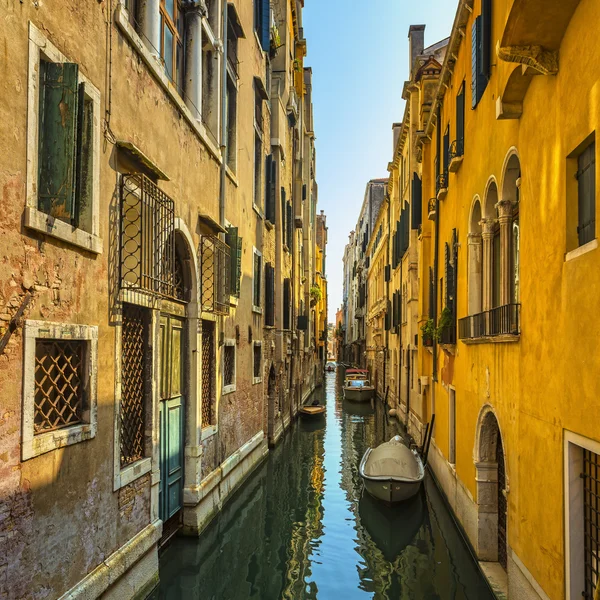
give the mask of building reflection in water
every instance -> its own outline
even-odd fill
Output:
[[[492,598],[459,535],[434,484],[427,479],[423,493],[403,505],[388,508],[362,492],[358,466],[364,450],[402,432],[387,417],[380,402],[374,406],[346,403],[341,394],[341,376],[338,372],[327,377],[327,415],[321,419],[301,419],[198,540],[179,538],[161,556],[160,587],[153,597],[166,599],[195,598],[222,600],[243,600],[248,597],[262,600],[342,598],[484,600]]]

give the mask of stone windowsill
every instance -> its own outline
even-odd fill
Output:
[[[502,335],[479,337],[477,338],[469,338],[461,339],[462,342],[468,345],[482,344],[491,343],[515,343],[520,341],[520,334],[515,335],[507,334],[502,334]]]
[[[575,249],[570,251],[565,254],[565,262],[573,260],[598,248],[598,240],[597,238]]]

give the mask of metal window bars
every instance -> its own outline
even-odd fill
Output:
[[[229,345],[223,346],[223,380],[224,386],[229,386],[234,384],[235,380],[235,346]]]
[[[253,350],[253,378],[261,378],[262,349],[261,345],[255,343]]]
[[[86,390],[84,382],[85,348],[85,341],[36,339],[35,374],[34,417],[34,434],[39,434],[71,426],[82,422],[86,398]]]
[[[229,314],[229,297],[231,288],[230,247],[215,236],[210,235],[201,237],[199,253],[200,257],[201,305],[203,311],[224,315]]]
[[[126,466],[144,457],[145,453],[145,440],[146,400],[148,389],[151,384],[150,377],[151,369],[147,343],[148,335],[148,313],[146,308],[124,302],[122,318],[122,364],[121,387],[120,420],[120,441],[121,467]]]
[[[591,451],[583,449],[583,471],[581,475],[583,483],[584,567],[584,590],[582,595],[585,599],[594,600],[596,589],[599,585],[600,567],[600,456]]]
[[[174,202],[150,180],[142,174],[137,173],[123,176],[121,180],[121,236],[119,268],[121,288],[133,290],[153,296],[177,299],[176,278],[174,219]]]
[[[452,142],[449,148],[448,157],[450,162],[451,161],[456,158],[462,157],[464,153],[464,139],[457,139]]]
[[[493,309],[465,317],[459,320],[459,339],[472,339],[490,336],[505,335],[520,335],[520,304],[507,304]]]
[[[202,428],[216,424],[215,405],[215,366],[216,362],[215,349],[215,322],[204,320],[202,322]]]

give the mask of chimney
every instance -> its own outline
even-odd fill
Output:
[[[400,132],[402,127],[402,123],[393,123],[392,127],[393,133],[393,142],[392,155],[394,155],[397,145]]]
[[[413,68],[416,58],[424,52],[424,37],[425,25],[411,25],[409,29],[409,57],[410,61],[409,70],[412,73]]]

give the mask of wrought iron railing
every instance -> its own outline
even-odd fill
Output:
[[[452,345],[456,344],[456,325],[451,325],[446,327],[445,327],[440,331],[439,338],[439,343],[442,344]]]
[[[201,238],[199,253],[200,257],[201,304],[202,310],[217,314],[229,314],[229,304],[231,271],[230,258],[230,248],[216,236],[209,235]]]
[[[436,213],[436,205],[437,201],[436,198],[431,198],[428,202],[428,216],[430,220],[434,220]]]
[[[436,183],[436,194],[443,190],[447,189],[448,185],[448,174],[446,173],[441,173],[437,176]]]
[[[142,174],[131,174],[122,176],[120,209],[121,223],[120,258],[119,263],[121,289],[128,289],[159,297],[177,298],[175,270],[174,202],[150,180]]]
[[[448,155],[449,157],[449,162],[456,158],[462,157],[464,153],[464,139],[459,139],[452,142],[450,146]]]
[[[459,320],[459,339],[470,339],[501,335],[520,335],[520,304],[507,304],[487,311],[468,316]]]

